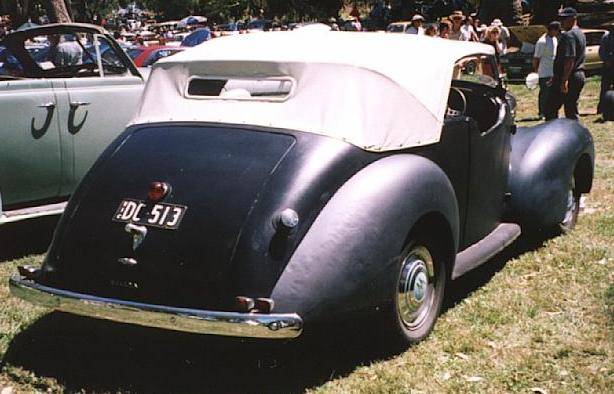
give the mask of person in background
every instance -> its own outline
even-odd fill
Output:
[[[346,31],[362,31],[362,25],[359,20],[355,17],[351,16],[346,22],[344,27]]]
[[[507,53],[508,43],[510,39],[510,34],[509,29],[503,25],[502,21],[499,19],[494,19],[491,24],[491,26],[498,27],[500,30],[500,38],[502,46],[502,54],[503,54]]]
[[[540,88],[538,101],[539,115],[540,119],[545,119],[546,105],[549,99],[548,97],[550,88],[549,84],[553,76],[554,61],[556,55],[558,40],[558,35],[560,34],[561,24],[557,21],[549,23],[547,32],[536,42],[533,60],[533,71],[539,75],[539,88]]]
[[[422,35],[424,34],[424,29],[422,26],[424,19],[421,15],[417,14],[412,17],[411,21],[411,25],[406,31],[407,34],[411,34]]]
[[[485,24],[481,23],[481,20],[476,16],[473,17],[473,26],[477,36],[479,42],[483,41],[485,33],[487,27]]]
[[[501,30],[496,26],[489,26],[486,31],[483,43],[492,46],[495,50],[495,57],[499,65],[500,57],[503,53],[503,49],[502,44],[500,38],[501,34]]]
[[[463,22],[465,20],[465,16],[463,15],[462,11],[455,11],[448,17],[452,22],[452,26],[448,35],[448,39],[460,41],[469,41],[470,38],[462,28]]]
[[[65,67],[78,65],[82,65],[83,51],[81,46],[77,41],[78,38],[73,34],[66,34],[64,35],[51,35],[49,38],[51,48],[50,53],[51,60],[56,67]]]
[[[603,101],[607,91],[614,89],[614,24],[612,24],[609,31],[604,34],[600,43],[599,54],[600,58],[604,63],[601,74],[602,74],[601,81],[600,101],[598,107],[598,113],[603,113]]]
[[[479,40],[476,29],[474,27],[474,21],[472,17],[468,16],[465,21],[461,28],[462,29],[465,36],[469,38],[469,42],[470,41],[478,42]]]
[[[119,43],[125,42],[124,38],[123,37],[119,31],[114,31],[113,34],[113,38]]]
[[[331,28],[331,31],[338,31],[340,30],[339,26],[335,17],[330,17],[328,20],[328,24]]]
[[[498,69],[500,62],[500,58],[502,54],[502,45],[500,39],[501,30],[495,26],[489,26],[486,31],[483,43],[489,45],[493,47],[495,51],[496,66],[489,61],[482,60],[482,73],[495,79],[499,75],[501,74],[500,69]]]
[[[441,22],[439,26],[439,37],[441,38],[445,38],[445,39],[449,38],[449,35],[451,27],[449,22],[445,21],[443,22]]]
[[[552,81],[549,94],[549,100],[546,112],[546,120],[557,119],[560,106],[564,106],[565,116],[569,119],[579,120],[578,101],[585,82],[585,76],[584,69],[585,65],[586,37],[577,24],[577,11],[570,6],[560,11],[561,24],[564,31],[559,37]]]
[[[439,35],[439,28],[438,24],[434,23],[430,24],[429,24],[426,26],[424,34],[427,36],[432,37],[438,37]]]

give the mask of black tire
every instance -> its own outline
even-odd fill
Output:
[[[580,210],[580,202],[581,194],[576,191],[575,184],[575,179],[573,175],[570,181],[568,190],[565,197],[566,198],[565,205],[565,212],[564,216],[562,220],[558,225],[559,229],[562,233],[567,233],[574,229],[577,223],[578,218]]]
[[[614,121],[614,90],[610,90],[606,92],[601,100],[601,108],[604,121]]]
[[[444,297],[444,293],[447,274],[445,264],[438,250],[429,243],[411,240],[398,259],[395,272],[390,273],[395,276],[393,289],[391,289],[389,301],[382,311],[380,319],[380,334],[386,343],[396,348],[405,348],[426,338],[431,331],[439,315]]]

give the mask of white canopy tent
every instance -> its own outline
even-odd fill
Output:
[[[373,33],[323,32],[284,32],[226,37],[213,40],[156,63],[145,90],[142,103],[132,124],[177,121],[200,121],[275,127],[315,133],[343,140],[367,150],[386,151],[430,144],[439,141],[454,67],[457,60],[468,56],[480,54],[493,55],[493,48],[485,45],[410,35]],[[292,81],[293,85],[286,98],[269,100],[229,94],[203,98],[188,94],[189,83],[195,79],[268,80]]]

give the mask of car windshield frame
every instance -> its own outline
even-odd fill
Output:
[[[98,26],[83,24],[55,24],[38,27],[12,33],[3,38],[0,44],[6,47],[19,62],[22,68],[22,75],[15,77],[20,79],[43,78],[58,78],[90,76],[91,73],[80,75],[78,73],[79,69],[88,68],[92,64],[97,64],[97,60],[93,57],[88,47],[82,44],[79,40],[75,40],[83,50],[84,61],[86,57],[90,58],[78,66],[55,67],[51,69],[46,69],[42,67],[33,54],[28,49],[26,43],[30,41],[35,42],[36,37],[55,35],[75,35],[84,34],[92,37],[92,43],[98,38],[103,39],[109,48],[113,49],[122,64],[121,69],[116,72],[110,70],[98,71],[97,75],[102,76],[107,73],[114,75],[124,75],[128,73],[138,77],[142,77],[130,59],[108,33]],[[117,67],[112,65],[105,65],[111,67]]]

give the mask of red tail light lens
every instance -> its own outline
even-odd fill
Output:
[[[170,185],[166,183],[162,182],[151,182],[148,193],[148,199],[155,202],[159,201],[167,195],[170,190]]]

